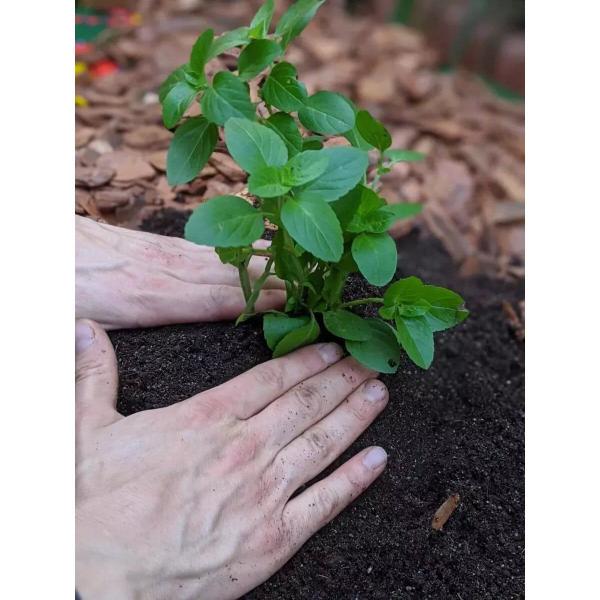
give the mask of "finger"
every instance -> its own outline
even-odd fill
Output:
[[[376,373],[360,364],[355,359],[348,357],[312,377],[301,382],[254,417],[253,426],[271,439],[275,447],[281,447],[286,445],[324,417],[343,401],[351,393],[367,379],[373,377]]]
[[[75,327],[76,376],[76,418],[78,423],[94,426],[104,426],[122,418],[116,410],[118,375],[116,357],[111,342],[102,328],[95,322],[88,320],[77,320]]]
[[[274,359],[259,365],[220,386],[210,390],[211,401],[227,408],[229,412],[241,419],[248,419],[300,382],[322,371],[342,358],[343,350],[336,344],[329,343],[307,346],[280,358]],[[196,399],[206,401],[203,393],[189,400],[190,403]]]
[[[381,447],[372,447],[362,451],[344,464],[327,477],[288,502],[283,511],[283,520],[284,530],[289,532],[290,555],[295,552],[311,536],[330,521],[366,490],[383,471],[387,461],[387,454]]]
[[[314,478],[347,449],[372,422],[386,405],[389,397],[387,389],[383,383],[374,379],[366,382],[320,422],[310,428],[280,451],[275,460],[286,469],[286,484],[288,497],[302,485]]]
[[[177,323],[204,322],[235,319],[244,311],[245,303],[242,291],[239,286],[203,284],[195,284],[183,282],[177,282],[176,297],[173,289],[156,287],[147,300],[153,307],[152,312],[142,311],[141,317],[137,320],[136,325],[142,327]],[[257,312],[280,309],[285,303],[285,292],[278,290],[263,290],[260,294],[255,306]]]

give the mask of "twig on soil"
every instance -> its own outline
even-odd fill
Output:
[[[460,503],[460,495],[456,493],[449,496],[437,510],[434,515],[431,526],[435,531],[441,531],[443,527]]]
[[[521,318],[517,314],[515,310],[512,305],[507,301],[502,301],[502,309],[517,340],[522,342],[525,338],[525,333],[524,324]],[[524,309],[521,309],[522,314]]]

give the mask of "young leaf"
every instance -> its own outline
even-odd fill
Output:
[[[269,166],[283,166],[288,160],[287,148],[281,138],[271,129],[263,125],[239,118],[233,118],[228,120],[225,126],[225,138],[227,147],[234,160],[249,174]]]
[[[350,191],[363,177],[368,165],[368,157],[367,153],[356,148],[337,146],[323,149],[321,152],[328,157],[329,161],[326,169],[321,176],[307,184],[295,190],[296,197],[303,200],[323,200],[327,202],[333,201]]]
[[[294,119],[289,115],[283,112],[277,112],[269,117],[264,123],[279,135],[284,142],[288,151],[288,155],[290,158],[302,151],[302,137]]]
[[[367,321],[361,317],[347,310],[339,309],[332,311],[328,311],[323,314],[323,318],[325,326],[332,334],[345,340],[364,341],[370,339],[372,332]]]
[[[173,84],[165,94],[162,101],[162,112],[163,122],[166,127],[170,129],[174,127],[180,120],[197,94],[197,90],[195,89],[184,79]]]
[[[422,298],[422,290],[424,286],[423,282],[418,278],[414,276],[410,276],[399,280],[389,286],[384,295],[384,304],[387,306],[395,306],[401,304],[413,304]]]
[[[285,168],[285,180],[291,187],[305,184],[315,179],[324,173],[329,163],[329,157],[323,150],[308,150],[298,154],[290,159]]]
[[[276,27],[275,33],[281,36],[282,40],[282,44],[284,48],[296,37],[300,34],[312,19],[321,5],[323,4],[325,0],[296,0],[282,16]]]
[[[418,366],[424,369],[429,368],[433,359],[434,349],[433,333],[424,316],[417,317],[400,317],[396,319],[396,331],[398,339],[403,348],[414,363]]]
[[[253,18],[251,22],[248,34],[250,38],[264,38],[268,33],[274,11],[274,0],[266,0],[261,6]]]
[[[186,80],[186,73],[188,69],[188,64],[183,64],[171,72],[161,84],[158,91],[159,102],[162,104],[166,96],[171,89],[178,83]]]
[[[282,313],[266,313],[263,318],[263,333],[268,346],[273,351],[277,345],[286,335],[292,331],[310,323],[311,319],[310,315],[295,317],[291,317]]]
[[[373,146],[366,141],[361,135],[358,130],[356,124],[351,130],[344,133],[344,137],[349,141],[351,145],[362,150],[369,151],[373,149]]]
[[[388,160],[393,164],[399,162],[414,162],[422,160],[425,158],[425,155],[419,152],[410,150],[389,149],[384,152],[384,158]]]
[[[241,53],[238,60],[238,70],[240,79],[247,81],[255,77],[269,65],[278,56],[282,53],[281,47],[274,41],[267,39],[255,39],[248,44]]]
[[[361,197],[361,202],[346,229],[347,231],[355,233],[369,232],[370,233],[381,233],[385,232],[399,219],[414,215],[421,211],[421,204],[403,203],[387,205],[384,199],[377,195],[375,191],[365,186],[357,186],[362,190]]]
[[[363,186],[358,185],[342,197],[330,203],[330,204],[337,216],[343,231],[347,231],[348,226],[353,219],[361,203],[362,189]]]
[[[173,186],[185,183],[192,180],[205,165],[213,151],[218,138],[217,126],[200,116],[189,119],[177,129],[169,147],[167,155],[167,177],[169,185]]]
[[[228,32],[227,32],[213,40],[208,58],[211,59],[232,48],[243,45],[249,42],[249,27],[241,27]]]
[[[465,320],[469,313],[464,307],[464,301],[461,296],[450,290],[441,287],[430,285],[424,285],[421,292],[421,299],[429,303],[430,308],[425,317],[433,332],[444,330],[454,326]]]
[[[201,245],[224,247],[238,247],[250,244],[260,238],[264,230],[264,225],[262,213],[251,206],[248,202],[237,196],[226,195],[213,198],[199,205],[190,216],[185,227],[185,239]]]
[[[352,356],[368,368],[384,373],[396,373],[399,362],[401,352],[399,344],[394,331],[385,323],[377,319],[364,319],[370,329],[370,337],[365,341],[358,341],[346,340],[346,348]]]
[[[293,65],[287,62],[282,62],[274,66],[262,87],[261,94],[266,103],[275,107],[285,112],[295,112],[301,109],[307,96],[305,89],[297,80],[297,70]]]
[[[392,142],[390,134],[382,123],[376,119],[366,110],[360,110],[356,116],[356,128],[365,141],[382,152],[389,148]]]
[[[208,29],[198,37],[192,49],[189,64],[191,70],[200,77],[201,82],[205,82],[204,69],[209,57],[209,53],[213,42],[214,32],[212,29]]]
[[[423,208],[422,204],[414,203],[401,202],[399,203],[390,204],[382,208],[382,212],[391,216],[392,222],[390,225],[397,220],[404,219],[420,214]]]
[[[276,358],[284,355],[294,350],[314,342],[318,337],[320,333],[320,329],[318,324],[311,313],[309,322],[286,333],[282,339],[276,345],[273,352],[273,357]]]
[[[251,121],[255,121],[255,108],[250,99],[248,87],[243,81],[228,71],[222,71],[217,73],[213,79],[212,86],[207,88],[201,100],[202,111],[206,118],[219,125],[224,125],[229,118],[243,118]]]
[[[298,113],[298,117],[303,126],[309,130],[317,133],[326,134],[340,134],[351,130],[355,124],[355,116],[354,111],[350,103],[342,95],[332,92],[322,91],[314,94],[306,99],[303,106]]]
[[[393,278],[397,265],[397,254],[395,242],[387,233],[376,234],[366,233],[362,233],[355,238],[352,243],[352,255],[357,264],[360,271],[369,283],[378,286],[386,285]]]
[[[286,181],[285,167],[281,167],[265,166],[253,171],[248,180],[248,189],[251,194],[264,198],[271,198],[285,194],[290,190],[291,186]]]
[[[230,264],[236,266],[236,267],[243,263],[248,257],[251,251],[250,247],[244,247],[224,248],[216,247],[215,250],[220,259],[223,264]]]
[[[316,257],[326,261],[337,262],[341,257],[343,250],[343,239],[340,225],[331,207],[323,201],[318,199],[300,200],[288,198],[283,205],[281,213],[281,218],[284,226],[294,240]]]

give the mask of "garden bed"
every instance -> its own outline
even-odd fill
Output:
[[[399,265],[397,276],[417,275],[427,282],[452,288],[463,296],[472,315],[459,327],[436,335],[436,356],[431,369],[424,371],[405,359],[396,375],[381,377],[390,390],[390,402],[380,417],[327,472],[363,448],[372,444],[382,445],[389,454],[388,466],[381,478],[347,510],[315,536],[268,582],[246,595],[246,599],[332,600],[449,599],[524,598],[524,347],[513,334],[502,308],[503,301],[515,303],[523,298],[523,286],[485,278],[462,279],[438,241],[414,233],[398,241]],[[232,323],[196,324],[111,332],[118,359],[120,379],[119,411],[124,414],[165,406],[222,383],[271,357],[262,335],[259,319],[234,327]],[[187,214],[173,210],[158,212],[142,225],[146,230],[169,235],[181,235]],[[431,529],[431,520],[439,505],[454,492],[460,494],[460,504],[441,532]],[[358,277],[349,285],[350,298],[366,286]]]

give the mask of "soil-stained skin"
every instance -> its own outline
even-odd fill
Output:
[[[326,474],[366,446],[381,445],[389,454],[387,469],[378,481],[347,510],[317,534],[270,580],[245,596],[246,600],[354,600],[475,598],[479,599],[524,598],[524,349],[511,330],[502,309],[502,300],[513,302],[523,299],[523,286],[482,278],[460,279],[450,259],[436,241],[415,234],[400,240],[398,277],[417,275],[427,282],[452,288],[465,297],[471,315],[464,323],[450,331],[436,335],[436,355],[431,370],[423,371],[405,359],[396,375],[382,377],[390,392],[389,405],[373,425],[327,470]],[[230,323],[175,326],[144,330],[118,331],[110,334],[116,349],[121,380],[119,410],[126,414],[180,400],[217,385],[270,358],[258,319],[235,327]],[[182,235],[186,214],[166,210],[144,224],[147,230],[170,235]],[[433,514],[452,493],[460,494],[461,503],[440,532],[431,529]],[[374,290],[358,277],[347,288],[348,299],[374,294]]]

